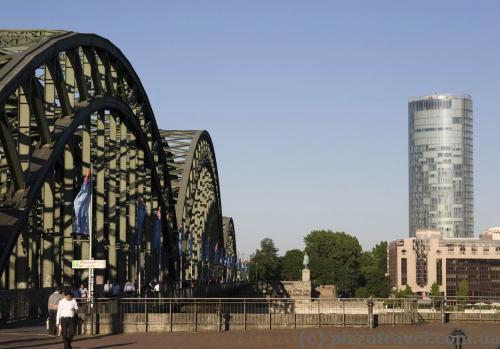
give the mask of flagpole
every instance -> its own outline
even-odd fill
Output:
[[[88,223],[89,235],[89,258],[93,261],[93,231],[92,226],[93,218],[92,220],[93,214],[92,206],[93,202],[93,193],[92,168],[92,164],[90,164],[90,173],[88,177],[87,176],[87,181],[90,181],[89,196],[90,194],[89,207],[89,213],[88,217],[89,221]],[[94,335],[94,268],[89,268],[89,296],[91,311],[91,334]]]
[[[163,278],[162,277],[162,270],[161,266],[162,258],[162,235],[163,226],[161,223],[161,219],[162,219],[161,215],[160,215],[161,216],[156,218],[160,220],[160,232],[159,243],[158,241],[159,246],[157,246],[158,252],[158,280],[161,286]],[[158,210],[160,210],[160,214],[161,214],[161,211],[159,207]]]
[[[90,181],[89,195],[90,193],[89,208],[89,220],[88,224],[89,232],[89,257],[92,261],[93,257],[93,231],[92,226],[93,218],[92,214],[93,214],[92,208],[93,200],[93,193],[92,170],[92,165],[90,165],[90,178],[86,179]],[[92,302],[94,297],[94,269],[89,267],[89,295]]]

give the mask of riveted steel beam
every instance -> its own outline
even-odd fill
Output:
[[[15,190],[23,189],[25,186],[25,182],[23,172],[17,151],[15,142],[10,133],[10,130],[4,108],[0,106],[0,139],[3,147],[3,151],[7,160],[9,167],[11,177],[14,183]]]

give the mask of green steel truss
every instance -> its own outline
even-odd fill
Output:
[[[161,130],[160,133],[163,139],[165,152],[168,158],[168,165],[178,224],[182,224],[186,232],[192,232],[192,247],[189,249],[189,239],[185,238],[182,244],[183,255],[182,266],[184,280],[234,280],[237,275],[228,261],[221,260],[220,255],[224,252],[228,256],[236,255],[234,231],[231,218],[232,231],[228,228],[226,232],[222,214],[217,166],[214,148],[209,132],[200,130],[196,131]],[[232,232],[232,238],[227,239],[225,234],[228,230]],[[216,251],[220,252],[217,260]]]
[[[213,195],[214,212],[209,215],[213,222],[204,226],[210,233],[196,230],[200,237],[209,234],[223,239],[218,178],[202,173],[194,185],[203,197],[191,198],[193,185],[183,171],[176,169],[177,164],[171,155],[175,150],[166,151],[169,145],[159,130],[146,93],[137,74],[121,51],[109,41],[97,35],[62,31],[34,30],[2,30],[0,34],[0,288],[50,287],[60,283],[67,285],[84,281],[88,278],[87,271],[71,270],[71,259],[88,259],[89,240],[73,235],[73,202],[88,168],[92,165],[94,182],[93,203],[94,258],[107,260],[109,269],[95,273],[98,283],[108,278],[123,282],[127,279],[137,280],[139,264],[143,266],[143,278],[147,280],[154,277],[173,282],[178,279],[180,266],[176,251],[176,228],[179,197],[188,202],[189,207],[208,205],[204,195]],[[144,225],[145,242],[139,250],[135,245],[137,203],[140,197],[146,205],[148,213]],[[152,226],[157,207],[161,208],[162,230],[160,251],[151,251]],[[181,216],[180,221],[187,225],[205,223],[206,218],[195,218],[198,211],[190,210],[193,217]],[[216,172],[215,155],[211,146],[213,165],[209,171]],[[199,163],[189,158],[193,156],[190,152],[183,163]],[[178,195],[187,187],[190,194]],[[206,184],[211,189],[201,189]]]

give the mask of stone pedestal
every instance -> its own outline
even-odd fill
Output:
[[[302,281],[305,282],[310,282],[310,270],[307,268],[306,268],[302,270]]]

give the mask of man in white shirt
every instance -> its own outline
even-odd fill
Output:
[[[78,306],[76,302],[73,298],[70,290],[65,291],[65,298],[61,299],[58,304],[56,323],[58,327],[61,326],[61,330],[64,344],[64,349],[72,349],[71,343],[75,332],[75,316],[78,310]]]
[[[110,297],[111,293],[112,285],[109,279],[105,285],[104,283],[104,297]]]
[[[127,297],[131,297],[135,295],[135,287],[134,283],[133,283],[129,280],[128,279],[124,286],[124,290],[125,294]]]
[[[87,298],[88,296],[88,290],[83,283],[82,285],[81,283],[79,291],[80,293],[80,297],[83,298]]]

